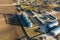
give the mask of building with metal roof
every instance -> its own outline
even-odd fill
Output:
[[[48,27],[51,28],[55,27],[53,26],[58,26],[59,23],[57,22],[50,22],[49,24],[48,22]]]
[[[58,26],[58,27],[52,30],[51,31],[52,34],[56,36],[57,35],[60,33],[60,26]]]
[[[32,27],[32,22],[31,24],[30,18],[29,20],[27,16],[26,18],[26,16],[22,14],[21,16],[21,20],[24,22],[27,27]]]

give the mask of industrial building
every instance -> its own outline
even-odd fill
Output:
[[[26,16],[22,15],[21,16],[23,21],[28,27],[32,27],[32,23],[30,21]]]
[[[47,27],[51,29],[52,28],[55,26],[58,26],[58,22],[50,22],[46,25],[49,25]]]
[[[58,27],[52,30],[51,29],[51,34],[53,34],[55,36],[59,34],[60,32],[60,26],[58,26]]]
[[[46,16],[51,20],[53,20],[57,19],[53,16],[49,14],[49,15]]]
[[[23,20],[21,21],[28,27],[32,27],[32,23],[31,22],[25,15],[21,14],[19,15],[17,15],[19,20]]]
[[[56,28],[56,27],[60,24],[56,21],[52,22],[48,22],[44,23],[45,24],[41,27],[40,27],[39,31],[41,31],[43,33],[48,33],[52,30]]]
[[[56,21],[56,18],[53,16],[49,14],[47,15],[43,14],[45,15],[40,16],[42,17],[37,17],[38,21],[39,20],[44,24],[46,20],[49,20],[51,23],[51,20],[53,24],[53,21]]]

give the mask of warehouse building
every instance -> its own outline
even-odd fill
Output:
[[[32,27],[32,23],[31,22],[26,16],[22,15],[22,19],[26,26],[31,27]]]
[[[53,28],[54,26],[58,26],[58,22],[51,22],[47,24],[48,26],[48,28]]]
[[[51,34],[53,34],[55,36],[59,34],[60,34],[60,26],[58,26],[58,27],[52,30],[51,29]]]
[[[29,18],[28,20],[28,17],[27,17],[23,14],[18,14],[17,16],[20,22],[21,21],[22,21],[24,26],[24,24],[28,27],[32,27],[32,23]]]

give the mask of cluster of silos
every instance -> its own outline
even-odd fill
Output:
[[[24,14],[20,14],[18,15],[17,15],[19,20],[23,20],[21,21],[28,27],[32,27],[32,23],[31,22],[28,18],[28,16],[27,18]]]

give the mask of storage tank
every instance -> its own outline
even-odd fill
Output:
[[[58,26],[58,22],[50,22],[49,24],[48,22],[48,27],[51,28],[55,27],[53,26]]]
[[[52,30],[51,29],[51,33],[55,36],[59,34],[60,32],[60,26],[58,26],[58,27]]]

